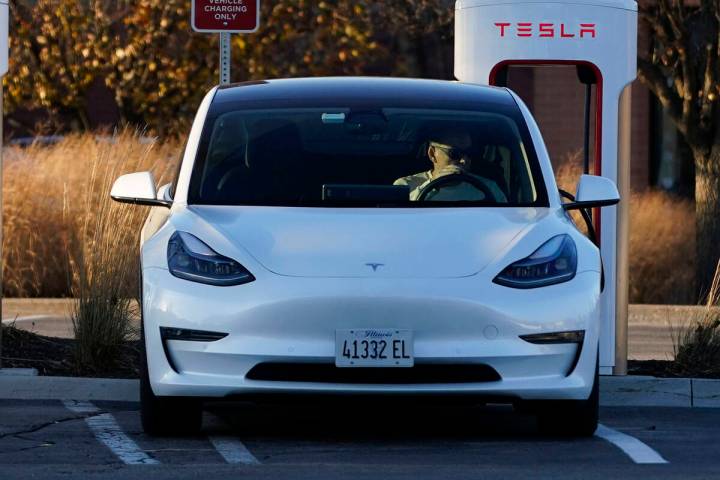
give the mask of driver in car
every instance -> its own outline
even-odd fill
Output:
[[[439,185],[437,190],[428,194],[426,200],[443,201],[468,201],[489,200],[504,204],[508,200],[498,185],[493,181],[470,172],[472,159],[469,153],[472,142],[470,135],[466,131],[456,130],[445,130],[435,133],[429,137],[428,157],[434,166],[431,170],[418,173],[397,179],[393,185],[410,186],[410,200],[417,200],[420,195],[429,183],[443,176],[462,173],[483,183],[494,198],[487,199],[485,193],[459,177],[458,182]]]

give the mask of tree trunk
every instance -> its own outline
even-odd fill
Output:
[[[709,149],[693,149],[696,170],[695,175],[696,234],[696,290],[700,296],[700,301],[704,300],[711,286],[720,254],[720,145],[715,145]],[[684,228],[680,224],[677,228]]]

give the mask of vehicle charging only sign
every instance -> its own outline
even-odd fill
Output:
[[[192,0],[192,27],[195,31],[210,33],[214,32],[241,33],[249,33],[254,32],[259,28],[260,0]]]

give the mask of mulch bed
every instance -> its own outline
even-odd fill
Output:
[[[139,372],[140,341],[127,342],[122,348],[121,360],[118,365],[92,370],[78,368],[74,356],[75,339],[68,339],[42,336],[12,327],[4,326],[2,334],[2,367],[7,368],[36,368],[40,375],[57,376],[101,377],[108,378],[138,378]]]
[[[127,342],[122,348],[122,359],[119,365],[108,368],[91,371],[82,371],[78,369],[74,360],[74,346],[75,340],[41,336],[33,333],[6,326],[3,330],[2,367],[19,368],[36,368],[41,375],[58,376],[73,376],[119,378],[138,378],[139,372],[140,341]],[[672,361],[650,360],[643,361],[632,360],[628,362],[628,375],[643,375],[661,377],[685,377],[689,376],[713,378],[705,375],[685,375],[675,372]]]
[[[674,361],[652,360],[637,361],[631,360],[628,363],[628,375],[637,375],[652,376],[664,378],[693,378],[720,379],[720,369],[715,365],[710,367],[698,368],[694,366],[682,366]]]
[[[657,360],[628,360],[628,375],[637,375],[661,377],[682,377],[674,372],[673,371],[673,361]]]

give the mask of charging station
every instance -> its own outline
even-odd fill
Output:
[[[592,212],[604,265],[605,285],[601,298],[600,374],[624,375],[627,371],[628,251],[628,220],[630,185],[630,84],[637,76],[637,3],[633,0],[461,0],[455,3],[455,77],[462,82],[504,86],[509,66],[576,66],[581,82],[587,85],[586,118],[589,113],[590,87],[595,86],[595,105],[594,158],[588,158],[589,121],[586,120],[585,172],[604,176],[616,182],[623,200],[618,206]]]

